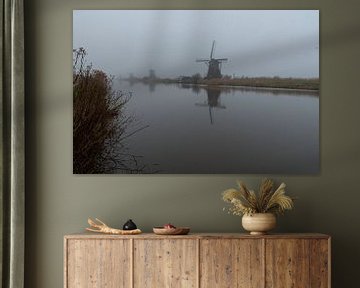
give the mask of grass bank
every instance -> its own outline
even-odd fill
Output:
[[[260,77],[252,78],[244,77],[242,78],[232,78],[210,79],[202,79],[198,80],[197,84],[212,85],[240,86],[258,87],[269,88],[297,89],[302,90],[319,90],[319,78],[308,78],[310,79],[302,78],[295,78],[265,77]]]

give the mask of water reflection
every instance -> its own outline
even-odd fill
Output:
[[[151,93],[155,92],[156,87],[156,83],[154,82],[149,82],[148,87],[149,85],[149,92]]]
[[[133,96],[128,105],[128,113],[135,115],[141,125],[147,127],[126,140],[132,155],[142,155],[141,163],[157,163],[156,170],[160,173],[195,173],[199,174],[224,173],[273,173],[277,174],[314,173],[319,172],[319,103],[318,92],[244,87],[209,86],[174,83],[157,83],[150,87],[149,83],[132,83],[123,82],[113,89],[131,91]]]
[[[201,107],[208,107],[209,112],[209,116],[211,125],[215,124],[214,123],[213,109],[226,109],[226,107],[221,103],[220,96],[223,90],[224,89],[222,89],[218,87],[201,87],[206,91],[207,99],[202,103],[195,103],[196,106]]]
[[[223,87],[223,91],[227,91],[231,90],[234,92],[238,91],[241,92],[255,92],[258,94],[265,94],[263,93],[274,95],[284,95],[299,96],[303,96],[318,97],[319,95],[319,91],[315,90],[302,90],[279,88],[256,87],[237,86],[231,87],[225,87],[227,86]]]
[[[193,85],[192,90],[192,92],[196,93],[194,94],[199,94],[201,91],[201,87],[198,85]]]

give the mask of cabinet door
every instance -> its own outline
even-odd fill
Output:
[[[87,239],[81,240],[69,239],[67,242],[67,267],[65,281],[65,288],[72,288],[127,288],[131,287],[131,251],[130,240],[115,240],[101,239],[97,240],[93,239]]]
[[[266,288],[286,288],[290,287],[295,288],[300,288],[309,287],[310,258],[309,257],[309,240],[305,239],[266,239]]]
[[[258,288],[263,287],[264,283],[263,243],[261,239],[205,239],[200,241],[200,287],[206,288],[210,287],[215,288]]]
[[[197,240],[191,239],[140,239],[134,241],[134,288],[172,288],[176,287],[183,288],[188,288],[197,287],[197,277],[198,273],[197,264]]]
[[[324,239],[312,239],[310,242],[310,288],[326,288],[330,287],[330,264],[331,266],[330,259],[330,240]]]

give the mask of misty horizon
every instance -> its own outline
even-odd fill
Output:
[[[222,66],[222,74],[238,77],[276,77],[319,78],[319,11],[311,10],[182,10],[73,10],[73,48],[85,47],[88,55],[87,60],[96,69],[100,69],[112,75],[125,78],[132,74],[138,77],[148,76],[150,68],[155,70],[156,76],[163,78],[175,78],[181,76],[189,76],[198,73],[204,76],[207,70],[205,63],[196,63],[196,59],[205,59],[209,58],[213,40],[217,41],[213,58],[229,58]]]

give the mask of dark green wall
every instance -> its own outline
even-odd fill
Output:
[[[359,175],[360,167],[360,94],[357,87],[360,82],[360,22],[358,17],[360,5],[357,1],[337,1],[333,0],[315,1],[288,0],[208,1],[104,0],[35,0],[26,2],[26,64],[27,140],[26,277],[26,286],[36,288],[62,288],[63,234],[81,231],[85,227],[88,216],[98,217],[115,226],[120,226],[129,216],[147,232],[154,225],[170,222],[180,225],[190,225],[194,231],[229,232],[241,231],[240,218],[229,215],[222,211],[223,204],[220,199],[220,191],[232,186],[238,177],[253,185],[257,184],[263,175],[151,176],[72,176],[72,9],[288,9],[320,9],[321,44],[320,48],[321,84],[320,112],[321,152],[321,171],[319,175],[309,176],[273,175],[274,180],[288,183],[288,193],[299,196],[295,210],[279,220],[278,232],[323,232],[333,236],[333,287],[359,287],[360,231],[359,214],[360,192]]]

